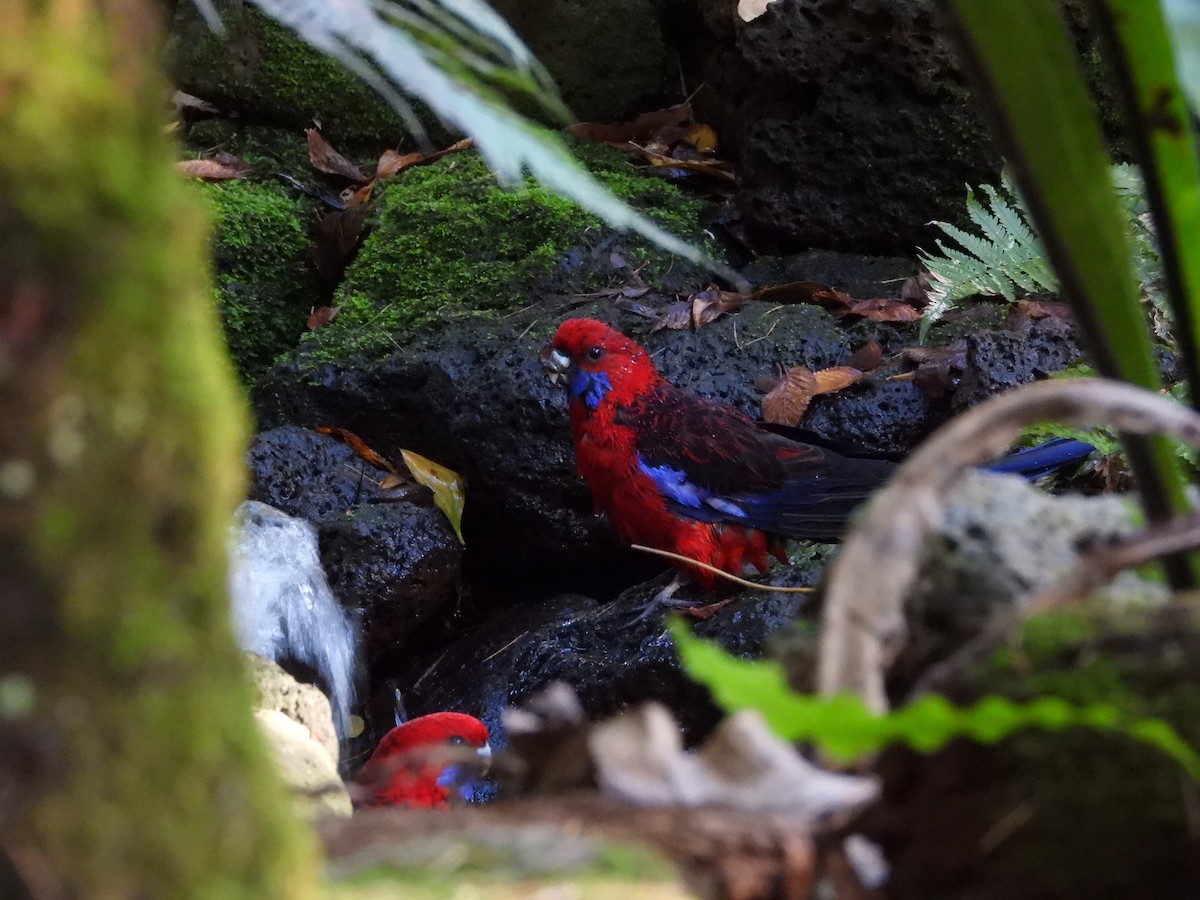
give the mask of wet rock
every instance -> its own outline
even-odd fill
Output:
[[[458,320],[412,336],[386,360],[321,363],[300,354],[272,370],[254,392],[255,407],[264,424],[334,425],[349,428],[387,457],[403,446],[457,470],[467,478],[468,496],[463,523],[471,579],[486,579],[489,591],[586,590],[602,595],[654,572],[620,549],[608,525],[594,514],[589,491],[575,473],[563,391],[547,382],[536,352],[560,321],[574,314],[603,318],[645,344],[664,376],[678,386],[759,415],[761,398],[752,381],[782,363],[820,368],[843,363],[852,350],[845,329],[823,310],[803,305],[780,307],[756,303],[697,332],[651,331],[646,319],[616,310],[610,300],[566,306],[548,304],[508,318]],[[944,409],[926,398],[912,383],[873,380],[816,401],[804,426],[824,439],[852,442],[868,449],[905,450],[945,415]],[[877,333],[886,342],[894,339],[891,327],[852,327],[856,346]],[[628,572],[623,583],[613,579],[614,572]]]
[[[506,705],[517,705],[556,680],[574,686],[590,718],[603,717],[645,700],[657,700],[671,709],[693,736],[703,734],[717,721],[718,713],[705,692],[681,670],[665,628],[663,610],[638,619],[664,579],[633,587],[608,604],[580,595],[564,594],[539,603],[504,609],[453,643],[444,652],[419,654],[398,678],[411,714],[447,709],[460,710],[479,716],[503,743],[500,714]],[[747,591],[694,628],[699,635],[719,641],[728,651],[753,658],[763,656],[768,642],[814,608],[808,595]],[[792,567],[779,567],[768,583],[782,585],[812,584],[821,569],[811,558]]]
[[[342,440],[305,428],[286,425],[258,433],[253,439],[247,457],[251,483],[250,498],[271,505],[289,514],[316,524],[336,519],[358,504],[370,501],[378,494],[378,479],[382,473],[357,456]]]
[[[213,0],[224,27],[224,35],[213,33],[193,3],[178,3],[166,48],[167,68],[177,87],[220,108],[263,122],[288,124],[298,131],[320,121],[323,132],[334,141],[344,140],[374,143],[380,148],[394,144],[406,133],[400,118],[370,87],[331,58],[307,45],[252,5],[233,0]]]
[[[411,653],[410,641],[417,626],[445,610],[457,598],[462,559],[462,549],[445,517],[437,508],[404,502],[357,506],[339,518],[328,520],[321,526],[321,558],[331,586],[341,602],[359,611],[362,618],[366,650],[373,669],[388,670],[391,656]]]
[[[957,410],[972,406],[998,393],[1041,378],[1077,363],[1082,355],[1072,323],[1059,318],[1047,317],[1032,322],[1020,332],[998,330],[978,332],[967,337],[966,363],[961,378],[952,398],[952,407]]]
[[[551,73],[573,115],[580,121],[621,121],[640,111],[637,104],[655,100],[666,89],[675,91],[678,71],[674,52],[666,44],[665,4],[659,0],[614,0],[601,4],[580,0],[498,0],[493,4]]]

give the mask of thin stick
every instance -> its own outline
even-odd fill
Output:
[[[791,587],[766,585],[747,580],[726,572],[706,563],[672,552],[637,544],[631,544],[632,549],[638,550],[688,564],[712,573],[717,576],[748,588],[767,591],[785,593],[806,593],[814,591],[814,587]]]

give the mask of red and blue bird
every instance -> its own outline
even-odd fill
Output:
[[[737,576],[748,565],[764,572],[771,554],[784,561],[784,538],[832,541],[843,535],[849,514],[890,476],[896,465],[886,460],[845,456],[824,447],[798,441],[767,429],[735,409],[678,389],[661,377],[648,353],[640,345],[604,323],[589,318],[564,321],[541,353],[542,365],[567,389],[570,424],[578,472],[588,483],[598,508],[605,513],[621,540],[681,555]],[[1033,475],[1087,454],[1092,448],[1079,442],[1060,441],[1014,455],[994,468]],[[707,589],[713,586],[712,572],[682,563],[680,568]],[[662,595],[668,599],[674,583]]]

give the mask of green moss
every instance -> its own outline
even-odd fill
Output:
[[[338,292],[339,317],[332,324],[304,337],[316,360],[331,360],[350,354],[387,352],[407,331],[448,317],[511,310],[552,295],[585,293],[628,282],[634,269],[647,284],[657,285],[674,269],[676,275],[688,267],[639,239],[618,236],[589,213],[528,181],[508,190],[498,186],[477,155],[460,154],[403,173],[385,186],[376,202],[371,231]],[[705,203],[663,182],[640,174],[620,155],[594,144],[580,148],[589,168],[617,194],[673,232],[693,241],[703,240],[699,219]]]
[[[290,197],[284,185],[232,181],[198,186],[212,210],[215,224],[214,257],[217,280],[215,292],[230,350],[242,376],[250,381],[299,340],[311,307],[318,305],[316,285],[309,261],[311,241],[303,222],[312,214],[308,200]]]
[[[399,116],[366,85],[337,62],[301,42],[293,34],[250,5],[230,0],[218,0],[215,4],[225,28],[225,36],[212,33],[192,3],[179,3],[167,51],[168,70],[180,88],[222,107],[245,112],[260,120],[291,124],[298,129],[317,121],[333,140],[379,142],[381,148],[397,141],[405,132]]]

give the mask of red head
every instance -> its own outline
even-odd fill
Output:
[[[491,754],[488,729],[481,721],[465,713],[441,712],[415,718],[394,728],[383,737],[370,758],[354,778],[368,795],[364,802],[369,805],[444,806],[449,798],[451,786],[462,769],[486,770]]]
[[[649,356],[641,346],[604,323],[591,319],[571,319],[562,323],[541,355],[542,361],[554,380],[565,382],[574,405],[581,403],[591,410],[610,401],[619,405],[628,403],[658,381],[659,376]]]

